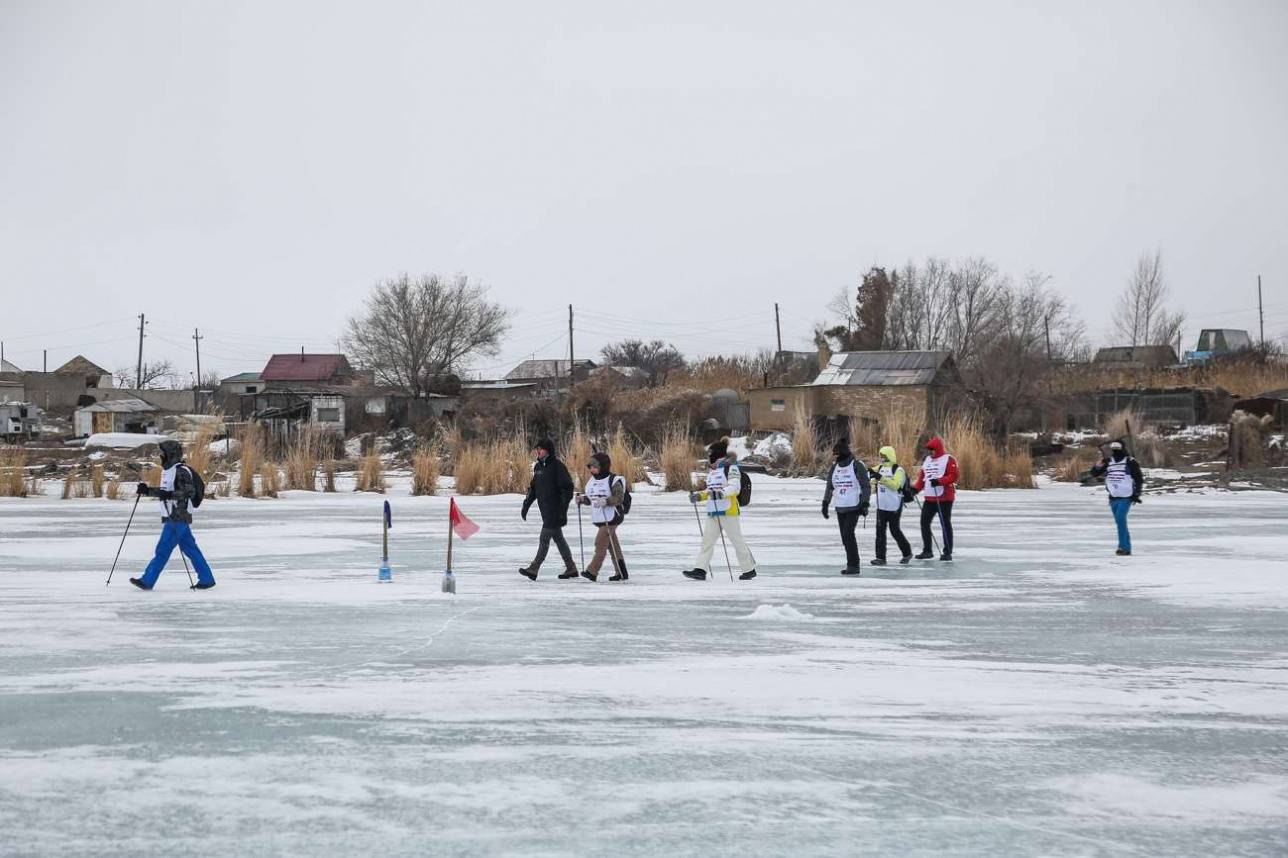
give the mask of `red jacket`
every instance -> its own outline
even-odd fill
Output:
[[[955,484],[960,476],[956,458],[948,454],[944,474],[937,479],[943,493],[937,497],[928,495],[924,498],[926,503],[937,503],[941,501],[953,501],[955,497]],[[930,453],[927,459],[936,458],[945,455],[943,442],[936,436],[927,442],[927,449]],[[913,484],[914,489],[918,492],[923,492],[926,487],[925,478],[925,462],[922,468]]]

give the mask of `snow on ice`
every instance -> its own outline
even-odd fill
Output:
[[[212,498],[197,511],[195,529],[220,585],[193,594],[177,557],[150,594],[125,583],[149,558],[159,525],[154,509],[140,505],[111,588],[102,585],[133,501],[39,498],[0,500],[0,855],[988,855],[1281,855],[1288,851],[1288,591],[1284,495],[1262,492],[1149,494],[1131,517],[1136,556],[1119,559],[1103,490],[1046,482],[1041,489],[960,493],[956,509],[957,561],[885,567],[844,579],[836,524],[819,516],[820,481],[760,477],[743,523],[762,574],[752,582],[730,582],[719,551],[710,581],[682,579],[697,550],[697,523],[683,496],[641,489],[621,535],[632,573],[628,585],[555,580],[559,564],[547,563],[535,584],[516,574],[534,552],[539,524],[518,520],[519,497],[463,498],[462,507],[484,529],[454,551],[459,595],[440,593],[448,497],[408,497],[408,476],[395,475],[389,495],[286,493],[278,500]],[[381,503],[394,505],[390,549],[395,583],[378,585]],[[859,533],[864,562],[872,557],[872,520]],[[904,525],[919,548],[913,507]]]

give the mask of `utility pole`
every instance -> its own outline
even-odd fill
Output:
[[[1044,319],[1045,338],[1046,346],[1046,353],[1048,364],[1051,362],[1052,356],[1050,334],[1049,323],[1049,319]]]
[[[142,385],[142,366],[144,330],[146,322],[145,318],[145,314],[139,314],[139,335],[138,358],[136,366],[136,389],[141,389]]]
[[[1262,300],[1262,290],[1261,275],[1258,275],[1258,299],[1260,327],[1260,339],[1262,352],[1265,353],[1264,320],[1264,312]]]
[[[200,340],[204,338],[199,334],[198,329],[194,328],[194,333],[193,337],[196,350],[196,383],[194,389],[200,390],[201,386],[200,351]]]
[[[47,348],[42,351],[42,372],[47,374]]]
[[[782,344],[779,305],[776,301],[774,305],[775,313],[775,322],[777,342],[777,347],[778,353],[781,353],[783,349]]]
[[[568,304],[569,316],[569,360],[570,366],[569,370],[570,376],[570,390],[575,383],[574,356],[574,327],[573,304]]]

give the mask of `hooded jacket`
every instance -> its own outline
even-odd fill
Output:
[[[521,510],[525,518],[534,500],[538,505],[542,518],[543,528],[561,528],[567,525],[567,511],[574,494],[574,484],[566,466],[558,459],[552,442],[544,439],[536,446],[549,452],[545,459],[538,459],[534,465],[532,478]]]
[[[827,475],[823,503],[824,509],[832,503],[835,488],[834,479],[837,469],[853,466],[858,488],[858,499],[856,504],[844,508],[838,505],[836,509],[838,513],[864,509],[870,505],[871,487],[868,470],[865,464],[853,456],[847,444],[838,444],[834,449],[837,456]]]
[[[1129,453],[1124,445],[1118,450],[1113,451],[1110,457],[1103,459],[1091,468],[1090,475],[1096,478],[1104,478],[1109,470],[1111,463],[1125,463],[1126,471],[1131,480],[1131,494],[1127,497],[1138,502],[1143,486],[1143,473],[1137,461]],[[1111,503],[1115,499],[1111,490],[1108,497]],[[1110,489],[1107,481],[1106,488]]]
[[[956,458],[946,452],[942,440],[937,436],[932,438],[925,444],[929,454],[923,461],[921,470],[913,484],[916,492],[925,492],[925,503],[952,502],[955,498],[955,484],[960,476]],[[938,491],[930,485],[926,475],[927,468],[934,470],[942,469],[942,473],[937,479]],[[926,491],[928,485],[931,491]]]
[[[905,469],[897,463],[897,452],[892,446],[882,446],[879,451],[881,463],[878,469],[872,473],[878,485],[877,492],[878,497],[877,502],[878,509],[890,512],[901,511],[904,502],[901,491],[908,480]]]

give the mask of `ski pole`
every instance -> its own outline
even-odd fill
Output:
[[[579,537],[579,545],[581,560],[581,566],[583,570],[586,568],[584,553],[584,542],[582,518],[582,511],[579,496],[577,499]]]
[[[942,553],[932,530],[930,532],[932,544],[935,546],[937,552]],[[924,510],[921,501],[914,494],[914,499],[916,502],[920,512],[924,515]]]
[[[110,582],[125,540],[131,525],[133,517],[137,508],[141,495],[136,495],[136,500],[133,507],[119,546],[106,582],[105,586],[110,586]]]
[[[732,568],[728,552],[723,528],[722,517],[719,515],[715,516],[719,528],[721,541],[731,582],[734,580],[732,573]]]
[[[700,515],[697,508],[697,504],[693,502],[692,507],[695,513],[695,518],[698,524],[699,528],[699,532],[700,538],[703,534],[703,527]]]
[[[195,585],[195,581],[193,580],[191,571],[187,563],[185,554],[184,553],[182,547],[180,547],[180,556],[190,581],[190,589]]]

